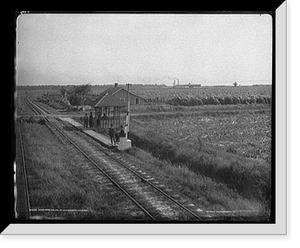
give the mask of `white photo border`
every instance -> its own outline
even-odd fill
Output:
[[[143,235],[147,234],[162,235],[220,235],[236,234],[241,235],[249,234],[256,235],[282,235],[287,234],[287,56],[287,1],[284,1],[276,10],[275,14],[276,18],[276,30],[275,34],[276,42],[275,58],[276,96],[276,122],[275,126],[276,138],[276,153],[275,158],[276,184],[275,194],[276,192],[275,205],[276,212],[275,219],[275,224],[264,223],[262,224],[244,224],[235,223],[231,224],[207,224],[147,224],[63,224],[50,223],[48,224],[19,224],[11,223],[1,234],[72,234],[76,235],[80,234],[84,235],[89,234],[116,235],[125,234]]]

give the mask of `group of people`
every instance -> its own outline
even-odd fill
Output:
[[[115,132],[117,131],[113,128],[113,124],[112,123],[109,129],[109,135],[111,140],[111,144],[114,145],[116,145],[119,141],[120,137],[126,137],[126,135],[123,127],[121,124],[120,131],[121,132]],[[84,124],[84,128],[93,128],[94,124],[94,118],[92,113],[91,111],[89,117],[86,112],[85,115],[83,119]],[[105,119],[107,118],[105,114],[104,114],[102,118]]]
[[[111,144],[114,145],[118,144],[116,143],[119,142],[120,137],[126,137],[126,135],[124,131],[123,127],[121,124],[120,131],[119,133],[115,131],[114,127],[113,129],[113,124],[111,124],[111,127],[109,129],[109,135],[111,140]]]
[[[107,120],[108,118],[105,113],[104,113],[102,117],[98,116],[98,118],[94,117],[92,112],[91,111],[89,117],[87,113],[86,112],[84,117],[83,120],[84,124],[84,128],[93,128],[94,126],[95,119],[94,121],[95,118],[96,120],[96,124],[98,127],[100,120],[100,119]]]
[[[94,123],[94,118],[92,113],[91,111],[89,117],[86,112],[84,118],[84,128],[88,128],[88,127],[92,128]]]

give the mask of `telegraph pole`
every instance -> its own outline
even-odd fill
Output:
[[[129,87],[131,84],[128,83],[127,86],[128,87],[127,90],[127,109],[126,122],[125,127],[126,139],[128,139],[129,129],[130,113],[130,102]]]

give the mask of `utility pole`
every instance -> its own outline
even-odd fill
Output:
[[[130,113],[130,102],[129,87],[131,84],[128,83],[127,86],[128,86],[127,91],[127,109],[126,120],[125,129],[126,139],[128,139],[129,129]]]

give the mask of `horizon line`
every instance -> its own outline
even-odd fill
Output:
[[[175,85],[171,84],[160,84],[152,83],[154,84],[149,83],[143,84],[145,83],[132,83],[130,82],[131,85],[154,86],[159,86],[174,87],[187,86],[191,85],[191,86],[195,85],[199,85],[202,87],[224,86],[233,86],[233,83],[223,84],[202,84],[192,83]],[[28,86],[29,87],[35,87],[40,86],[38,87],[45,86],[58,86],[56,87],[63,86],[75,86],[86,85],[84,84],[20,84],[22,85],[15,84],[15,86],[20,87]],[[249,84],[251,83],[245,84],[238,84],[237,88],[238,87],[243,86],[247,86],[266,85],[272,85],[272,82],[270,83],[265,83]],[[116,84],[114,83],[108,83],[106,84],[90,84],[88,85],[95,86],[111,86]],[[126,86],[129,83],[118,83],[118,85]],[[272,80],[260,80],[263,81],[270,81]],[[237,83],[240,81],[236,81]]]

